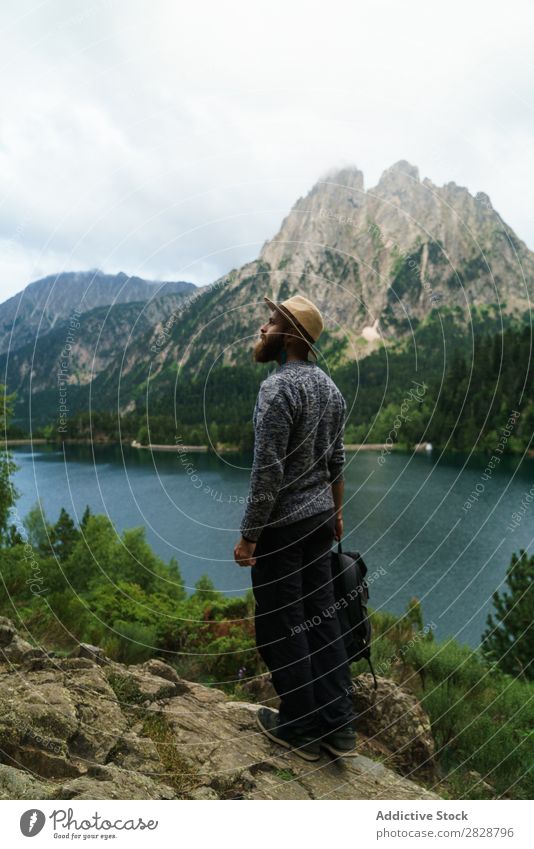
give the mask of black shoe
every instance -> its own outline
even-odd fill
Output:
[[[325,734],[320,741],[320,746],[337,757],[350,757],[356,755],[356,748],[357,736],[355,730],[350,724],[341,729]]]
[[[281,729],[279,723],[279,717],[278,712],[262,706],[258,711],[256,715],[256,722],[261,731],[272,741],[292,751],[297,755],[307,761],[315,761],[320,759],[321,753],[319,740],[304,735],[300,735]]]

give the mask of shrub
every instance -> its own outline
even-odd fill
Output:
[[[148,626],[142,624],[117,620],[112,624],[115,632],[112,636],[116,642],[115,646],[108,642],[108,649],[114,650],[114,659],[122,663],[129,664],[142,663],[154,655],[156,644],[156,631],[154,627]]]

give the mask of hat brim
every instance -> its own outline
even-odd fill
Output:
[[[279,310],[279,306],[274,302],[270,299],[264,295],[264,299],[271,309],[275,310]]]

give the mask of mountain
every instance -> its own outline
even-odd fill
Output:
[[[100,385],[111,385],[110,392],[105,396],[98,394],[98,406],[112,409],[116,402],[116,385],[108,383],[108,375],[121,374],[121,369],[128,371],[139,359],[145,362],[150,352],[146,341],[154,334],[164,336],[164,325],[178,315],[186,302],[185,294],[168,294],[145,301],[136,301],[96,307],[66,320],[59,320],[47,334],[37,336],[29,342],[0,356],[0,372],[10,391],[17,393],[15,417],[29,429],[28,401],[31,392],[33,401],[32,420],[34,425],[45,424],[57,417],[59,381],[64,380],[68,386],[69,410],[73,412],[87,409],[94,380],[100,378]]]
[[[351,167],[326,176],[295,204],[275,237],[265,243],[257,260],[222,277],[199,303],[194,303],[174,329],[172,343],[166,348],[166,358],[196,367],[215,362],[236,363],[250,361],[250,347],[267,315],[263,295],[280,300],[298,291],[312,298],[324,312],[329,332],[325,338],[327,344],[333,338],[342,342],[346,359],[360,359],[382,345],[388,346],[410,336],[433,312],[454,313],[467,329],[472,312],[489,313],[495,327],[499,327],[501,314],[521,322],[528,319],[530,301],[534,295],[534,255],[495,212],[487,195],[473,194],[452,182],[438,188],[427,178],[421,181],[417,168],[402,160],[383,173],[376,187],[365,190],[361,171]]]
[[[83,301],[90,305],[76,333],[68,373],[70,413],[90,408],[176,416],[183,424],[247,422],[261,370],[252,366],[251,349],[268,314],[263,295],[279,301],[298,291],[314,299],[325,315],[327,328],[319,343],[323,366],[331,370],[346,364],[350,367],[342,376],[345,395],[365,389],[354,408],[372,417],[380,405],[399,398],[412,379],[429,380],[446,373],[453,350],[470,355],[476,334],[523,326],[530,321],[530,303],[534,295],[534,255],[502,220],[487,197],[451,182],[439,187],[427,178],[420,180],[418,168],[403,160],[386,170],[375,187],[365,190],[362,171],[350,167],[326,175],[295,203],[275,236],[263,245],[258,259],[232,271],[183,300],[179,311],[172,300],[182,293],[164,295],[144,304],[156,285],[119,275],[114,279],[88,271],[67,304],[54,299],[53,277],[32,285],[49,293],[50,301],[20,295],[27,327],[18,320],[15,330],[16,347],[0,358],[1,374],[7,374],[8,389],[18,391],[16,422],[28,427],[31,378],[32,419],[40,424],[56,417],[58,401],[56,373],[73,306]],[[141,290],[143,296],[136,306],[116,302],[110,314],[89,298],[135,300]],[[13,322],[13,299],[0,307],[4,328]],[[34,351],[35,328],[40,324],[43,307],[45,316]],[[184,287],[188,293],[192,284],[168,283],[162,287]],[[231,374],[222,373],[225,366],[233,367]]]
[[[96,307],[114,304],[147,301],[152,298],[166,294],[187,295],[197,290],[194,284],[186,282],[156,282],[129,276],[122,272],[115,275],[106,274],[98,270],[81,272],[64,272],[46,277],[29,284],[26,288],[0,305],[0,353],[16,349],[27,343],[32,343],[37,335],[41,336],[55,328],[57,324],[71,316],[75,311],[83,313]]]
[[[439,188],[428,179],[420,180],[417,168],[402,160],[383,173],[376,187],[365,190],[362,173],[356,168],[345,169],[322,178],[304,198],[299,198],[274,237],[264,244],[258,259],[222,277],[187,307],[158,356],[148,364],[137,357],[131,374],[121,372],[121,408],[136,395],[135,386],[151,384],[142,399],[146,406],[188,422],[193,401],[200,405],[197,421],[219,421],[223,400],[216,392],[228,393],[229,379],[220,374],[221,366],[251,368],[251,348],[268,314],[263,295],[279,301],[298,291],[312,298],[325,314],[327,329],[319,343],[324,368],[335,369],[344,362],[359,364],[347,374],[344,389],[351,397],[365,387],[366,395],[359,395],[355,410],[364,405],[370,416],[391,399],[392,377],[398,395],[414,379],[427,381],[446,372],[453,350],[470,353],[473,335],[528,324],[530,299],[534,296],[534,256],[495,212],[487,195],[449,183]],[[238,402],[248,409],[251,399],[247,388]]]

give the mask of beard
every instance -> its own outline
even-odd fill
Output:
[[[284,341],[283,334],[271,334],[271,337],[266,337],[264,342],[262,337],[254,346],[253,353],[253,358],[255,362],[262,363],[270,362],[276,360],[283,348]]]

